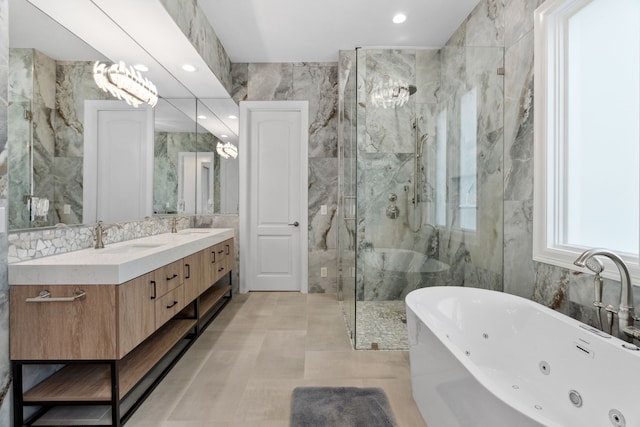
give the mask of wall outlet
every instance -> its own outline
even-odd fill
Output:
[[[327,215],[327,205],[321,205],[320,210],[321,215]]]
[[[71,212],[71,206],[68,204],[64,204],[63,209],[64,214],[70,214]]]
[[[325,267],[321,267],[321,269],[320,273],[321,277],[327,277],[327,268]]]

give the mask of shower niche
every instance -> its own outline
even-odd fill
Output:
[[[359,49],[339,52],[339,151],[340,157],[339,216],[339,292],[354,347],[358,349],[404,349],[408,348],[404,297],[414,289],[431,286],[470,286],[494,289],[502,289],[502,188],[502,168],[493,160],[502,158],[502,126],[503,82],[496,69],[503,66],[503,48],[444,47],[440,49]]]

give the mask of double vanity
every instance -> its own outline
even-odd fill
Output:
[[[50,424],[62,419],[70,425],[69,414],[77,413],[84,425],[89,417],[98,425],[122,425],[207,325],[231,298],[231,273],[235,264],[233,229],[188,229],[175,233],[169,233],[113,244],[101,249],[89,249],[41,258],[9,265],[10,278],[10,353],[13,364],[14,386],[14,426]],[[47,365],[61,366],[56,373],[27,391],[23,391],[23,377],[28,365]]]

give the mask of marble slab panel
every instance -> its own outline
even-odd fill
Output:
[[[231,61],[223,46],[203,11],[199,7],[196,0],[161,0],[164,7],[180,29],[189,40],[211,70],[222,84],[230,95],[232,92]]]
[[[0,233],[0,285],[0,425],[7,426],[11,424],[11,407],[12,401],[10,389],[11,384],[9,354],[9,333],[8,280],[7,260],[8,256],[8,245],[7,232]],[[9,57],[8,0],[0,0],[0,208],[7,210],[8,187],[7,182],[7,143],[8,131],[7,127],[8,119],[8,91]]]
[[[533,32],[534,20],[534,10],[544,2],[544,0],[504,0],[504,22],[505,26],[504,43],[505,48],[509,49],[513,44],[517,43],[522,36]]]
[[[303,63],[294,65],[293,70],[293,100],[309,100],[309,158],[320,157],[337,157],[337,131],[338,95],[337,68],[336,64]]]
[[[524,200],[533,198],[533,104],[533,68],[534,64],[533,51],[533,31],[531,31],[505,52],[505,66],[509,71],[505,76],[505,153],[504,157],[505,177],[505,200]]]
[[[258,100],[268,101],[275,100],[291,100],[293,96],[293,68],[294,64],[290,63],[285,64],[281,63],[250,63],[248,66],[248,76],[247,85],[248,99],[253,101]]]
[[[231,67],[232,87],[231,96],[234,101],[239,104],[240,101],[248,100],[248,71],[249,63],[232,63]]]
[[[336,237],[337,229],[336,225],[338,169],[338,160],[334,158],[315,158],[309,160],[308,195],[309,217],[309,248],[323,250],[336,248]],[[324,216],[321,212],[321,205],[326,205],[327,212]]]
[[[337,265],[336,260],[337,254],[335,249],[323,250],[317,250],[311,249],[309,252],[309,272],[308,293],[337,293]],[[320,271],[322,267],[327,268],[327,277],[321,277]]]

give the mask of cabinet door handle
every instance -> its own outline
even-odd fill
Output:
[[[171,305],[167,305],[166,308],[169,309],[173,307],[178,304],[178,301],[175,301],[175,299]]]
[[[166,280],[168,281],[172,280],[177,277],[179,276],[177,274],[173,274],[171,277],[167,277]]]
[[[50,292],[46,290],[41,291],[37,297],[26,298],[25,301],[29,303],[34,302],[72,302],[78,300],[84,299],[85,295],[86,295],[85,291],[76,289],[73,296],[67,297],[51,297]]]
[[[187,273],[185,279],[189,279],[190,277],[190,264],[185,264],[185,265],[187,268]]]
[[[228,245],[224,245],[226,246],[226,255],[229,255],[230,253],[230,245],[226,244]]]
[[[217,252],[213,251],[210,253],[214,256],[213,257],[212,263],[215,263],[216,261],[216,253]]]
[[[153,293],[150,299],[156,299],[157,295],[156,285],[156,281],[154,280],[151,281],[151,282],[153,290]]]

